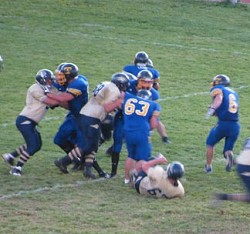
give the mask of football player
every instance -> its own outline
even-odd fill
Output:
[[[112,76],[111,81],[105,81],[98,84],[92,92],[92,96],[87,103],[83,106],[77,119],[82,136],[82,146],[76,149],[84,156],[85,160],[85,165],[83,174],[87,178],[94,179],[96,178],[92,171],[93,163],[95,159],[95,155],[98,149],[100,134],[100,125],[102,121],[106,118],[107,114],[115,109],[119,105],[120,105],[123,99],[124,92],[129,84],[129,79],[125,73],[117,73]],[[71,163],[73,159],[71,156],[75,149],[66,156],[58,160],[60,170],[67,170],[67,166]]]
[[[80,72],[76,64],[70,63],[62,63],[56,68],[57,83],[60,87],[64,87],[65,91],[58,94],[48,94],[49,97],[54,99],[61,103],[66,103],[66,107],[69,111],[64,121],[60,127],[54,138],[54,143],[61,147],[66,153],[70,155],[71,159],[79,166],[82,160],[80,148],[82,148],[82,137],[81,132],[78,127],[77,118],[82,107],[86,104],[88,100],[89,86],[88,81],[86,77],[78,74]],[[100,167],[96,160],[94,163],[95,168],[100,176],[104,177],[107,175]],[[61,160],[55,160],[55,165],[64,173],[69,173],[61,164]]]
[[[151,197],[158,198],[163,198],[168,199],[172,198],[183,197],[185,193],[183,186],[180,181],[184,174],[184,167],[181,163],[176,161],[169,164],[166,170],[158,164],[167,164],[167,159],[163,155],[159,154],[157,157],[149,161],[143,161],[137,164],[135,169],[131,171],[130,176],[131,186],[136,189],[139,194]]]
[[[124,120],[124,125],[123,127],[128,154],[128,156],[125,162],[125,178],[124,182],[125,184],[129,183],[129,173],[136,163],[140,161],[147,161],[151,155],[151,142],[150,131],[158,126],[158,120],[161,108],[157,102],[150,100],[151,96],[151,91],[144,89],[138,91],[136,96],[129,93],[125,93],[124,101],[122,105],[123,116]]]
[[[237,172],[243,184],[245,189],[246,189],[246,193],[244,194],[232,194],[220,193],[216,194],[216,199],[220,200],[239,201],[246,202],[250,202],[250,138],[247,138],[244,143],[243,148],[243,149],[240,153],[240,154],[236,159],[237,168]]]
[[[42,144],[42,140],[39,132],[37,128],[38,123],[42,120],[48,110],[48,107],[52,107],[59,104],[59,102],[55,100],[48,97],[47,94],[51,92],[56,92],[56,90],[52,88],[52,81],[54,78],[53,72],[47,69],[42,69],[37,72],[35,79],[35,83],[30,86],[27,92],[26,101],[26,105],[16,119],[16,126],[22,135],[25,141],[25,144],[19,147],[11,153],[6,153],[2,155],[3,159],[12,167],[10,174],[17,176],[21,176],[22,172],[22,168],[25,163],[37,152],[41,149]],[[19,156],[20,156],[18,161],[15,166],[14,160]]]
[[[136,53],[134,57],[133,64],[129,64],[125,66],[124,66],[123,70],[136,76],[137,76],[140,71],[143,70],[148,70],[152,73],[153,77],[153,87],[157,90],[159,89],[160,75],[158,71],[152,66],[153,64],[151,59],[150,61],[148,54],[144,51],[140,51]]]
[[[229,88],[230,84],[230,79],[227,75],[219,74],[214,77],[211,83],[210,95],[212,99],[212,103],[209,107],[205,118],[208,119],[212,116],[217,116],[218,120],[217,124],[211,129],[207,137],[206,142],[206,160],[205,169],[204,169],[206,173],[212,173],[212,162],[214,153],[214,149],[215,145],[223,139],[225,140],[223,152],[224,157],[226,160],[226,166],[225,168],[228,173],[231,169],[234,163],[233,156],[233,149],[236,142],[238,138],[240,132],[239,113],[239,98],[237,92]]]

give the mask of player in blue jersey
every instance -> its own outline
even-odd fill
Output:
[[[230,171],[234,163],[233,156],[233,152],[234,146],[238,138],[240,132],[239,115],[239,98],[237,93],[233,90],[229,88],[230,84],[230,80],[228,76],[221,74],[214,76],[211,84],[210,95],[212,98],[212,102],[208,109],[207,113],[205,118],[207,119],[211,116],[217,116],[218,120],[217,124],[211,129],[206,140],[206,158],[205,173],[212,173],[212,162],[214,153],[214,149],[215,145],[223,139],[225,139],[223,154],[226,160],[226,171]]]
[[[78,129],[75,117],[76,118],[78,113],[74,113],[70,110],[73,109],[69,107],[69,111],[59,129],[54,138],[54,143],[64,150],[66,153],[70,152],[72,148],[74,148],[75,144],[77,144],[77,134]],[[75,106],[77,105],[78,107],[76,112],[80,112],[79,111],[83,105],[85,105],[88,100],[89,86],[88,81],[86,77],[82,75],[78,75],[78,71],[76,77],[74,77],[74,81],[73,83],[75,88],[80,90],[80,94],[78,99],[73,98],[71,102],[75,102]],[[69,92],[67,90],[73,85],[69,85],[73,82],[68,83],[60,79],[60,71],[65,64],[71,64],[69,63],[61,63],[57,68],[55,72],[56,76],[58,76],[58,80],[56,84],[53,85],[59,90],[67,92]]]
[[[133,61],[133,64],[129,64],[125,66],[124,65],[123,71],[130,73],[136,76],[137,76],[140,71],[143,70],[148,70],[152,73],[154,82],[153,81],[153,86],[157,91],[159,88],[160,75],[159,72],[154,67],[150,66],[148,66],[152,60],[150,60],[148,55],[147,53],[143,51],[140,51],[136,53]]]
[[[124,119],[124,132],[125,138],[128,154],[128,156],[125,162],[125,178],[124,182],[129,184],[129,173],[135,166],[136,162],[143,161],[148,161],[149,157],[151,154],[151,142],[150,131],[158,126],[158,119],[160,112],[160,105],[153,101],[149,100],[151,95],[150,91],[143,89],[137,92],[137,95],[133,95],[127,92],[125,95],[124,100],[122,106],[123,115]]]
[[[119,161],[119,156],[121,151],[124,138],[124,129],[123,131],[124,123],[122,110],[118,109],[115,115],[114,120],[113,142],[113,144],[107,151],[107,152],[111,157],[112,164],[111,177],[114,177],[116,174]],[[127,89],[127,92],[132,93],[130,94],[136,95],[139,89],[146,89],[150,90],[152,100],[157,100],[159,97],[159,92],[152,88],[153,81],[151,72],[147,70],[143,70],[138,73],[137,77],[134,78],[133,74],[127,73],[130,78],[129,79],[130,84]]]
[[[132,65],[127,65],[122,69],[125,71],[131,73],[136,76],[138,76],[142,70],[147,70],[152,74],[153,84],[146,87],[152,91],[152,100],[156,100],[159,99],[159,93],[157,92],[160,86],[159,84],[160,80],[160,76],[159,72],[155,69],[154,69],[152,60],[149,57],[146,52],[142,51],[138,52],[137,52],[134,58],[134,64]],[[166,129],[163,123],[160,120],[157,130],[161,137],[163,142],[167,144],[171,143],[170,142],[169,138],[168,138]],[[136,89],[140,89],[142,84],[143,80],[141,81],[133,81],[130,86],[131,87],[128,91],[132,93],[136,93]],[[135,88],[136,86],[140,88]],[[158,94],[153,94],[156,92]],[[146,85],[146,83],[143,84]]]
[[[106,152],[107,154],[111,156],[112,165],[111,176],[111,177],[115,176],[117,172],[117,168],[119,160],[119,157],[122,147],[124,136],[123,126],[124,124],[122,111],[118,110],[114,118],[113,144]],[[148,70],[141,70],[138,74],[136,78],[131,77],[130,79],[130,84],[128,87],[127,92],[132,93],[130,94],[136,95],[138,91],[138,90],[143,89],[149,90],[151,94],[151,98],[153,101],[157,101],[160,97],[158,91],[156,90],[152,87],[154,82],[152,73]],[[169,143],[170,142],[167,136],[166,132],[165,127],[162,122],[158,119],[158,125],[157,129],[161,136],[162,136],[162,140],[167,143]],[[133,74],[130,74],[130,76],[133,76]]]
[[[64,63],[59,65],[56,71],[57,75],[57,82],[61,87],[65,87],[65,92],[62,92],[56,95],[50,93],[48,96],[60,102],[66,103],[66,108],[70,110],[63,123],[60,127],[57,133],[54,138],[54,143],[60,146],[66,153],[70,155],[72,161],[80,163],[81,159],[81,152],[79,148],[83,147],[82,135],[79,129],[77,121],[81,108],[86,104],[88,100],[89,86],[88,81],[86,77],[78,74],[79,70],[75,64],[71,63]],[[55,160],[55,164],[64,174],[69,172],[62,166],[62,162],[59,160]],[[96,160],[94,165],[100,176],[105,176],[106,174],[100,167]]]

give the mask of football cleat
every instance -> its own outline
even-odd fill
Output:
[[[15,165],[14,164],[14,156],[9,153],[6,153],[2,155],[3,160],[8,164],[11,166]]]
[[[55,166],[57,166],[62,173],[67,174],[69,173],[66,166],[61,162],[62,161],[58,159],[54,161]]]
[[[162,142],[166,144],[170,144],[171,142],[167,136],[163,136],[165,137],[162,137]]]
[[[92,171],[92,167],[85,167],[84,170],[83,174],[85,178],[86,177],[88,179],[96,179],[96,177],[93,173]]]
[[[16,167],[12,167],[11,171],[10,169],[10,174],[14,175],[15,176],[21,176],[21,167],[19,166],[14,166]]]
[[[104,171],[103,171],[99,173],[99,176],[106,179],[110,179],[111,177],[111,175],[110,175]]]
[[[231,154],[229,154],[226,159],[226,167],[225,168],[227,172],[230,172],[232,167],[233,167],[234,163],[234,162],[233,158]]]
[[[124,182],[125,186],[126,185],[130,184],[130,179],[126,179],[125,177]]]
[[[213,171],[212,166],[208,166],[207,163],[204,168],[204,171],[208,174],[212,173]]]

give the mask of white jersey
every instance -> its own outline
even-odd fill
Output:
[[[31,119],[37,123],[39,123],[41,120],[45,115],[48,109],[47,105],[42,102],[42,100],[47,96],[44,94],[44,90],[40,87],[40,85],[36,83],[32,85],[31,85],[28,90],[27,92],[26,99],[26,104],[25,106],[19,115],[25,116]]]
[[[93,92],[92,96],[89,100],[82,108],[80,112],[80,114],[99,119],[102,121],[104,120],[107,114],[104,108],[104,104],[109,103],[116,100],[120,95],[120,91],[117,86],[114,83],[107,81],[103,82],[102,82],[96,86]]]
[[[183,187],[179,180],[177,180],[178,184],[179,185],[175,186],[171,183],[167,177],[166,171],[160,166],[156,166],[154,167],[150,167],[148,171],[147,176],[142,179],[139,186],[139,190],[140,194],[142,194],[152,196],[159,198],[166,198],[183,197],[185,192]]]
[[[242,151],[241,152],[240,154],[236,159],[237,164],[246,165],[250,166],[250,149],[246,149]]]

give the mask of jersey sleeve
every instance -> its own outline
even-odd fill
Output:
[[[210,91],[210,96],[213,97],[217,96],[218,95],[222,95],[223,94],[222,89],[218,88],[215,88]]]
[[[82,90],[80,89],[81,85],[80,87],[79,82],[72,82],[72,84],[71,82],[66,90],[66,92],[71,94],[75,97],[82,95]]]

